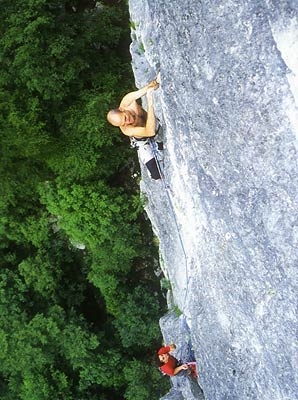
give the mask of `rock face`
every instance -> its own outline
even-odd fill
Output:
[[[161,329],[166,344],[175,343],[177,347],[175,351],[171,353],[179,360],[185,362],[194,361],[194,350],[192,344],[190,331],[186,321],[183,315],[179,317],[173,312],[169,312],[168,314],[161,318],[160,323]],[[170,392],[160,400],[181,400],[185,399],[190,400],[204,400],[204,396],[202,391],[195,379],[182,372],[171,378],[172,388]]]
[[[132,40],[132,64],[137,86],[141,87],[161,71],[161,85],[155,96],[155,112],[163,126],[165,181],[150,181],[144,169],[141,188],[147,200],[146,210],[159,241],[163,270],[172,287],[168,308],[179,307],[190,329],[191,339],[198,365],[200,385],[207,400],[256,400],[298,400],[298,335],[297,326],[298,300],[298,179],[297,156],[298,115],[298,4],[296,0],[203,1],[129,0]],[[168,399],[191,399],[174,385]],[[162,330],[165,337],[171,336],[171,331]]]

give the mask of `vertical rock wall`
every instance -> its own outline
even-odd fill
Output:
[[[164,270],[172,285],[173,301],[183,313],[191,330],[191,336],[199,368],[199,381],[206,399],[215,400],[232,399],[298,400],[297,345],[298,183],[297,154],[298,117],[298,5],[297,1],[249,0],[201,1],[129,0],[132,34],[131,52],[137,87],[144,85],[161,70],[161,87],[155,94],[156,113],[163,126],[162,136],[165,143],[165,174],[167,191],[162,182],[152,182],[143,170],[142,189],[148,200],[146,209],[159,240]]]

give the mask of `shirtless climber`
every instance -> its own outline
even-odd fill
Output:
[[[162,179],[160,166],[153,151],[152,146],[149,139],[154,137],[156,134],[156,121],[154,113],[153,100],[153,91],[159,87],[159,75],[157,78],[139,90],[131,92],[124,96],[118,108],[108,112],[107,119],[113,126],[119,127],[123,134],[130,137],[132,147],[137,147],[139,158],[142,162],[146,166],[150,176],[154,180]],[[145,94],[147,98],[147,113],[137,102],[137,100],[144,96]],[[163,150],[162,143],[156,143],[158,150]]]
[[[136,139],[152,137],[155,136],[156,124],[153,105],[153,91],[159,87],[158,77],[157,79],[152,81],[141,89],[129,93],[124,96],[118,108],[108,112],[107,117],[108,121],[113,125],[119,127],[123,134],[130,137],[135,137]],[[145,94],[147,98],[147,112],[138,104],[136,100],[144,96]]]

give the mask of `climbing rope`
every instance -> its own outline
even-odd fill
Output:
[[[177,231],[181,247],[185,258],[186,274],[186,290],[183,302],[183,306],[182,310],[183,314],[188,293],[190,278],[188,272],[188,261],[183,240],[181,235],[179,225],[176,216],[172,198],[170,187],[165,177],[162,166],[161,167],[158,155],[158,147],[156,141],[152,138],[149,139],[150,144],[156,163],[163,185],[173,217]]]
[[[156,163],[160,177],[164,187],[166,193],[173,217],[178,234],[179,239],[181,246],[187,264],[187,257],[185,249],[181,235],[180,230],[176,216],[170,192],[170,187],[166,180],[162,169],[160,165],[160,162],[158,156],[158,149],[157,144],[154,139],[150,138],[150,143]]]

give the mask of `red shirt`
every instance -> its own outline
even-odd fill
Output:
[[[174,376],[174,371],[177,366],[178,361],[177,360],[176,358],[169,354],[169,358],[167,362],[159,368],[164,373],[170,376]],[[162,347],[158,352],[158,355],[169,353],[171,349],[170,346],[164,346],[166,347]]]
[[[171,355],[169,355],[169,359],[168,359],[167,363],[166,363],[160,367],[161,371],[170,376],[175,376],[174,371],[177,365],[177,359]]]

